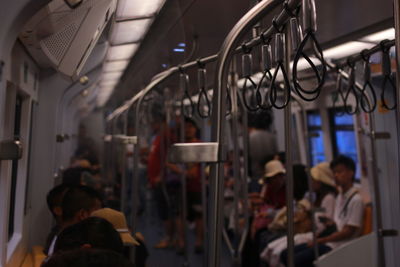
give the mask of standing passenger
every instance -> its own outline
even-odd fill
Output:
[[[155,248],[167,248],[173,243],[173,222],[169,217],[169,211],[168,198],[165,185],[164,174],[168,145],[174,142],[175,138],[168,126],[163,115],[159,114],[157,115],[152,123],[153,130],[156,135],[152,143],[148,160],[148,177],[150,185],[151,185],[158,210],[160,218],[163,221],[165,233],[165,237],[160,240],[155,246]]]
[[[273,155],[277,153],[277,149],[275,136],[269,129],[272,121],[272,117],[270,112],[265,111],[260,113],[255,114],[251,114],[248,121],[249,141],[249,158],[250,164],[249,164],[251,173],[250,175],[253,179],[253,183],[257,181],[263,174],[263,168],[268,159],[272,158]]]

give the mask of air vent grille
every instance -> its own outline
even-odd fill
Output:
[[[78,28],[76,24],[72,23],[72,24],[68,25],[60,31],[46,38],[41,41],[42,49],[48,52],[50,57],[54,63],[58,64],[58,63],[62,58],[69,46]]]

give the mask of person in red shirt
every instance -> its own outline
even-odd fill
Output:
[[[154,199],[155,199],[160,218],[163,222],[165,230],[165,237],[160,240],[155,246],[155,248],[168,248],[173,242],[173,219],[171,221],[169,200],[165,183],[166,160],[169,146],[176,141],[174,133],[168,126],[163,116],[160,115],[156,117],[152,123],[152,128],[155,134],[157,134],[153,140],[148,157],[148,161],[147,172],[149,183],[153,190]]]

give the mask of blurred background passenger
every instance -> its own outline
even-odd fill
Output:
[[[62,211],[61,230],[69,226],[79,222],[89,217],[92,212],[102,207],[102,200],[101,196],[98,192],[91,188],[86,186],[74,186],[67,191],[64,196],[62,200]],[[51,255],[53,252],[55,243],[57,239],[57,235],[55,235],[49,247],[48,251],[48,255]]]
[[[54,253],[57,253],[61,251],[67,251],[82,248],[95,248],[112,250],[118,253],[123,253],[123,244],[119,234],[114,228],[112,224],[103,218],[95,217],[90,217],[77,223],[67,227],[59,234],[55,246]]]
[[[48,208],[52,214],[55,220],[55,224],[48,235],[44,249],[44,253],[47,254],[52,241],[54,237],[58,234],[61,229],[62,225],[62,200],[67,190],[71,189],[71,185],[67,184],[62,184],[57,186],[56,186],[48,192],[46,199],[48,207]]]
[[[136,267],[142,267],[146,266],[146,261],[148,257],[148,251],[144,242],[139,233],[133,237],[127,225],[125,215],[121,212],[108,208],[104,208],[93,212],[90,216],[102,218],[106,220],[112,224],[114,228],[119,234],[123,243],[124,249],[124,255],[128,258],[130,258],[132,246],[136,247],[135,248],[135,257],[134,262]]]

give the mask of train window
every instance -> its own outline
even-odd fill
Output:
[[[11,181],[10,206],[9,213],[8,236],[9,241],[13,235],[14,231],[15,222],[15,213],[16,191],[17,187],[18,167],[18,160],[13,160],[12,164]],[[20,140],[21,126],[22,105],[23,101],[22,97],[18,95],[16,101],[15,109],[14,126],[14,140]]]
[[[321,115],[316,111],[309,111],[307,114],[307,119],[309,135],[309,150],[311,162],[311,167],[321,162],[325,161],[325,154],[323,141],[323,137],[322,124]]]
[[[342,154],[352,158],[356,163],[358,165],[357,147],[356,142],[356,138],[354,128],[353,116],[342,112],[336,109],[332,109],[328,112],[330,113],[331,131],[331,135],[333,147],[333,152],[335,157]],[[359,166],[357,166],[357,172],[356,177],[359,177]]]

